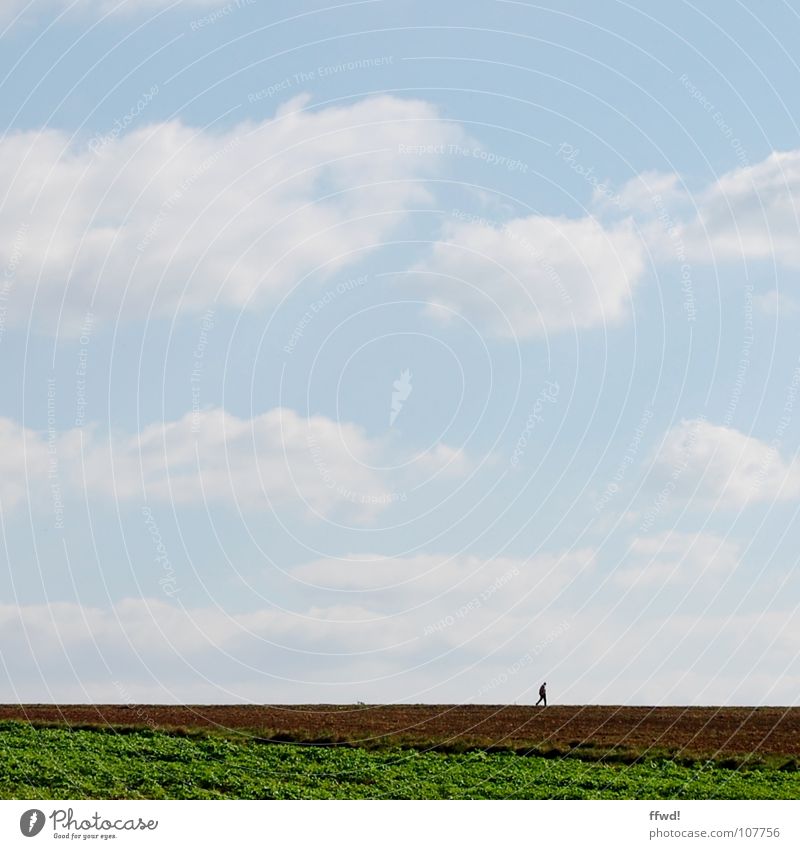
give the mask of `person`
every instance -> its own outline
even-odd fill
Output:
[[[537,707],[543,701],[545,707],[547,706],[546,687],[546,681],[539,687],[539,699],[536,704]]]

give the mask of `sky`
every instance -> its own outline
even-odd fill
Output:
[[[368,0],[282,4],[251,0],[3,0],[0,20],[0,702],[529,703],[546,680],[552,703],[799,705],[800,314],[798,10],[791,3],[522,0]]]

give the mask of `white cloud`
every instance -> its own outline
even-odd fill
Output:
[[[400,464],[397,472],[375,470],[392,465],[392,450],[388,439],[368,437],[357,425],[320,416],[304,417],[286,408],[276,408],[250,419],[241,419],[217,408],[189,414],[176,421],[149,425],[140,434],[101,436],[96,427],[44,435],[21,428],[7,419],[0,419],[0,472],[0,498],[5,509],[25,499],[29,490],[39,492],[51,483],[51,467],[61,495],[85,486],[89,497],[114,499],[123,502],[167,501],[180,505],[211,503],[238,503],[244,512],[296,504],[317,515],[343,515],[365,522],[398,499],[411,481],[417,487],[449,466],[456,455],[463,470],[468,463],[458,451],[439,445],[410,464]]]
[[[715,580],[722,578],[737,565],[739,557],[739,547],[737,543],[709,533],[688,533],[672,530],[649,536],[637,537],[632,542],[623,567],[614,572],[615,581],[624,586],[645,588],[649,590],[669,586],[683,586],[708,578]]]
[[[147,103],[125,132],[74,144],[66,133],[55,130],[10,133],[0,140],[0,182],[9,189],[0,214],[0,230],[8,235],[0,247],[0,263],[6,266],[16,253],[13,307],[7,321],[26,322],[36,288],[36,321],[60,315],[69,328],[78,324],[90,308],[99,316],[162,314],[203,307],[215,300],[237,308],[255,307],[288,291],[310,273],[326,278],[358,260],[361,251],[382,242],[402,220],[409,207],[429,202],[429,193],[418,181],[436,169],[436,158],[400,155],[398,143],[445,143],[463,139],[459,128],[440,119],[433,105],[381,95],[343,106],[306,111],[307,98],[302,96],[284,105],[273,120],[242,123],[224,132],[194,128],[177,121],[145,126]],[[13,234],[26,229],[22,250]]]
[[[0,508],[7,511],[27,499],[30,479],[35,480],[40,486],[46,479],[49,471],[47,438],[43,435],[25,428],[6,418],[0,418]]]
[[[564,330],[614,324],[626,318],[632,293],[644,270],[644,248],[630,221],[606,229],[592,218],[572,219],[534,215],[509,221],[501,226],[460,216],[446,223],[442,239],[435,244],[428,259],[415,268],[422,273],[422,285],[433,316],[446,316],[448,309],[461,314],[498,336],[537,336]]]
[[[769,316],[789,318],[797,315],[800,311],[800,302],[783,291],[773,290],[759,295],[754,295],[753,302],[756,308],[762,313]]]
[[[671,492],[679,492],[722,507],[740,508],[754,502],[791,499],[800,495],[800,466],[795,460],[784,461],[778,447],[744,434],[733,428],[713,424],[704,420],[683,420],[668,433],[654,463],[656,483],[665,482]]]
[[[4,0],[4,2],[0,4],[0,24],[4,24],[16,16],[20,11],[28,5],[29,0]]]
[[[575,621],[572,637],[580,637],[581,660],[571,665],[572,677],[567,677],[560,669],[558,678],[565,680],[565,703],[627,703],[652,705],[767,704],[789,705],[798,703],[797,683],[800,679],[800,656],[797,651],[796,636],[800,613],[793,605],[775,607],[769,611],[745,611],[728,615],[709,610],[690,613],[675,609],[666,615],[650,608],[635,623],[617,613],[594,625],[599,618],[596,614],[591,622]]]
[[[620,201],[616,204],[609,203],[607,197],[599,193],[595,193],[593,200],[598,206],[603,206],[609,210],[613,210],[615,206],[624,211],[639,210],[652,210],[660,203],[665,206],[670,206],[676,202],[685,202],[685,196],[677,174],[645,171],[623,185],[618,196]]]
[[[729,615],[672,611],[667,615],[648,612],[636,621],[583,606],[551,608],[534,593],[521,606],[515,620],[501,613],[510,596],[520,593],[511,583],[499,604],[496,597],[460,618],[458,624],[424,637],[425,622],[446,621],[460,597],[447,595],[429,606],[392,616],[359,601],[310,604],[296,613],[268,608],[241,614],[216,607],[177,606],[155,598],[126,599],[106,608],[67,602],[0,606],[0,641],[17,649],[5,655],[4,701],[104,701],[255,702],[388,701],[425,701],[443,703],[474,699],[497,704],[533,695],[541,680],[549,681],[552,700],[563,703],[718,704],[727,702],[788,704],[797,702],[798,661],[797,644],[798,611],[791,607]],[[475,597],[472,586],[462,599]]]
[[[483,558],[469,554],[451,555],[419,554],[414,556],[385,558],[375,554],[350,555],[343,558],[328,558],[308,563],[292,570],[292,574],[314,586],[347,593],[386,594],[386,600],[392,604],[411,595],[429,600],[445,595],[478,597],[485,593],[490,596],[512,587],[511,598],[517,599],[532,591],[539,593],[544,602],[550,599],[593,563],[594,552],[590,549],[581,549],[557,555],[542,554],[526,559],[510,557]]]
[[[709,243],[716,259],[736,259],[741,257],[776,260],[800,268],[800,245],[797,234],[800,223],[798,212],[800,197],[800,151],[773,152],[764,160],[752,166],[732,170],[722,175],[716,183],[700,196],[697,219],[687,227],[687,238],[695,255],[708,249]]]
[[[629,207],[643,213],[642,229],[646,233],[650,246],[661,258],[702,263],[741,260],[771,260],[795,268],[800,267],[800,241],[796,238],[800,223],[800,149],[783,152],[774,152],[756,164],[729,170],[704,189],[692,193],[674,174],[644,173],[622,187],[620,194]]]
[[[560,640],[565,652],[569,629],[557,594],[592,562],[592,551],[578,551],[529,558],[482,559],[472,556],[419,555],[390,561],[364,557],[354,564],[330,559],[295,568],[286,580],[315,579],[329,587],[303,585],[297,609],[269,607],[238,614],[218,607],[180,606],[157,598],[125,599],[106,608],[63,602],[17,606],[0,604],[0,639],[21,648],[7,663],[8,682],[21,697],[34,699],[39,674],[52,689],[47,699],[63,699],[84,687],[78,698],[125,700],[124,694],[108,691],[109,677],[124,680],[126,687],[141,693],[144,701],[167,697],[187,699],[201,681],[202,700],[225,701],[252,697],[266,686],[279,686],[282,699],[353,700],[368,694],[375,700],[420,698],[433,689],[450,698],[475,697],[484,685],[482,700],[492,700],[485,685],[498,664],[504,667],[526,653],[534,675],[533,658]],[[454,686],[452,679],[464,673],[464,681]]]
[[[503,654],[515,651],[534,635],[534,643],[564,620],[565,592],[592,573],[595,552],[588,548],[554,554],[542,553],[528,558],[508,557],[485,558],[466,554],[449,555],[424,553],[405,557],[382,557],[372,554],[322,559],[291,569],[292,576],[303,582],[304,592],[322,591],[339,604],[347,603],[370,609],[375,617],[382,617],[392,628],[393,640],[413,642],[430,655],[457,650],[466,658],[479,658],[497,651]]]

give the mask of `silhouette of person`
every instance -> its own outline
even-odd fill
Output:
[[[546,681],[539,687],[539,699],[536,704],[537,707],[541,702],[544,702],[544,706],[547,707],[546,685]]]

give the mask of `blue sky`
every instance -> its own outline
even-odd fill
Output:
[[[800,34],[800,16],[785,3],[458,2],[297,3],[286,13],[263,1],[11,0],[0,14],[0,187],[0,470],[2,701],[526,702],[546,679],[555,702],[648,704],[796,704],[799,683],[796,560],[800,498],[800,297],[798,71],[792,48]]]

